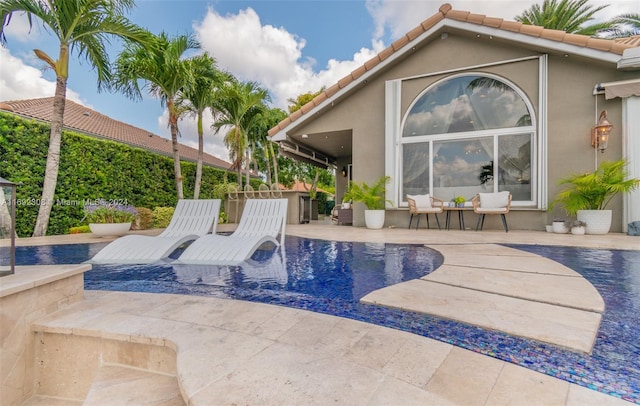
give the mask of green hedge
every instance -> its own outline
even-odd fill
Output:
[[[137,207],[146,207],[152,209],[159,206],[175,206],[177,202],[172,158],[112,141],[104,140],[69,131],[63,131],[62,138],[60,167],[53,207],[48,228],[48,235],[66,234],[72,226],[80,226],[83,218],[83,202],[100,199],[125,201]],[[0,176],[13,182],[22,184],[17,187],[17,202],[16,229],[20,237],[30,236],[34,230],[43,183],[50,128],[48,124],[26,119],[5,113],[0,113]],[[204,166],[200,198],[217,198],[214,187],[226,180],[236,182],[235,174]],[[196,163],[182,162],[185,197],[193,196]]]

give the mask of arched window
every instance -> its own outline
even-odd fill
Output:
[[[469,199],[479,192],[508,190],[512,193],[515,205],[530,205],[534,203],[535,189],[532,178],[535,149],[535,133],[531,104],[522,92],[503,78],[486,74],[464,74],[450,77],[433,84],[422,92],[410,106],[403,120],[401,144],[402,176],[402,200],[408,194],[429,193],[446,201],[458,195]]]

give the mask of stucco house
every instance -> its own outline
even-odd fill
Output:
[[[549,212],[549,204],[559,190],[557,180],[575,172],[592,171],[601,160],[628,159],[632,176],[640,178],[640,37],[621,40],[598,39],[452,9],[449,4],[444,4],[439,11],[366,63],[270,130],[269,134],[286,154],[323,166],[337,168],[336,201],[340,201],[349,180],[371,182],[387,174],[392,180],[387,190],[386,226],[408,226],[407,194],[429,193],[446,201],[455,196],[470,198],[479,192],[509,190],[514,198],[508,222],[512,229],[543,230],[553,217],[565,215],[560,207]],[[617,198],[610,206],[613,211],[612,231],[624,231],[629,221],[640,220],[640,192]],[[592,147],[591,132],[603,110],[613,126],[606,151]],[[355,204],[354,225],[364,225],[364,206]],[[503,229],[498,216],[490,216],[484,229]]]

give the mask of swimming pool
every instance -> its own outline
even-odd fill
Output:
[[[510,247],[528,251],[553,259],[579,272],[596,287],[605,300],[606,309],[592,355],[579,354],[550,345],[431,316],[362,304],[357,301],[371,291],[382,287],[423,276],[436,269],[442,262],[442,257],[435,252],[419,245],[332,242],[287,236],[284,256],[272,255],[268,252],[258,252],[251,263],[234,267],[174,267],[170,265],[142,266],[97,266],[85,274],[85,289],[95,289],[203,295],[270,303],[341,316],[399,329],[439,340],[507,361],[640,404],[640,252],[556,247],[514,245]],[[37,263],[78,263],[92,257],[105,244],[83,244],[79,245],[17,248],[18,264]],[[4,258],[8,252],[0,250],[0,257]]]

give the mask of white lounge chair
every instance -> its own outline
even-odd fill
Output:
[[[272,252],[268,260],[254,261],[251,259],[235,265],[210,265],[188,264],[172,264],[173,270],[176,276],[178,282],[189,284],[201,284],[219,286],[233,286],[237,279],[237,273],[240,272],[243,276],[242,280],[248,280],[252,282],[265,283],[270,284],[274,283],[284,287],[288,281],[288,275],[286,265],[286,256],[282,247],[279,252]]]
[[[173,264],[201,264],[224,265],[235,265],[250,258],[256,250],[265,243],[271,243],[277,246],[284,244],[287,215],[287,199],[248,199],[242,214],[239,225],[232,235],[227,236],[221,235],[208,235],[201,237],[192,243]],[[280,243],[276,238],[280,233]]]
[[[204,200],[179,200],[169,225],[159,236],[129,235],[120,238],[112,242],[101,250],[88,262],[95,263],[142,264],[151,263],[165,259],[180,246],[186,242],[194,240],[210,232],[216,232],[221,202],[219,199]]]

